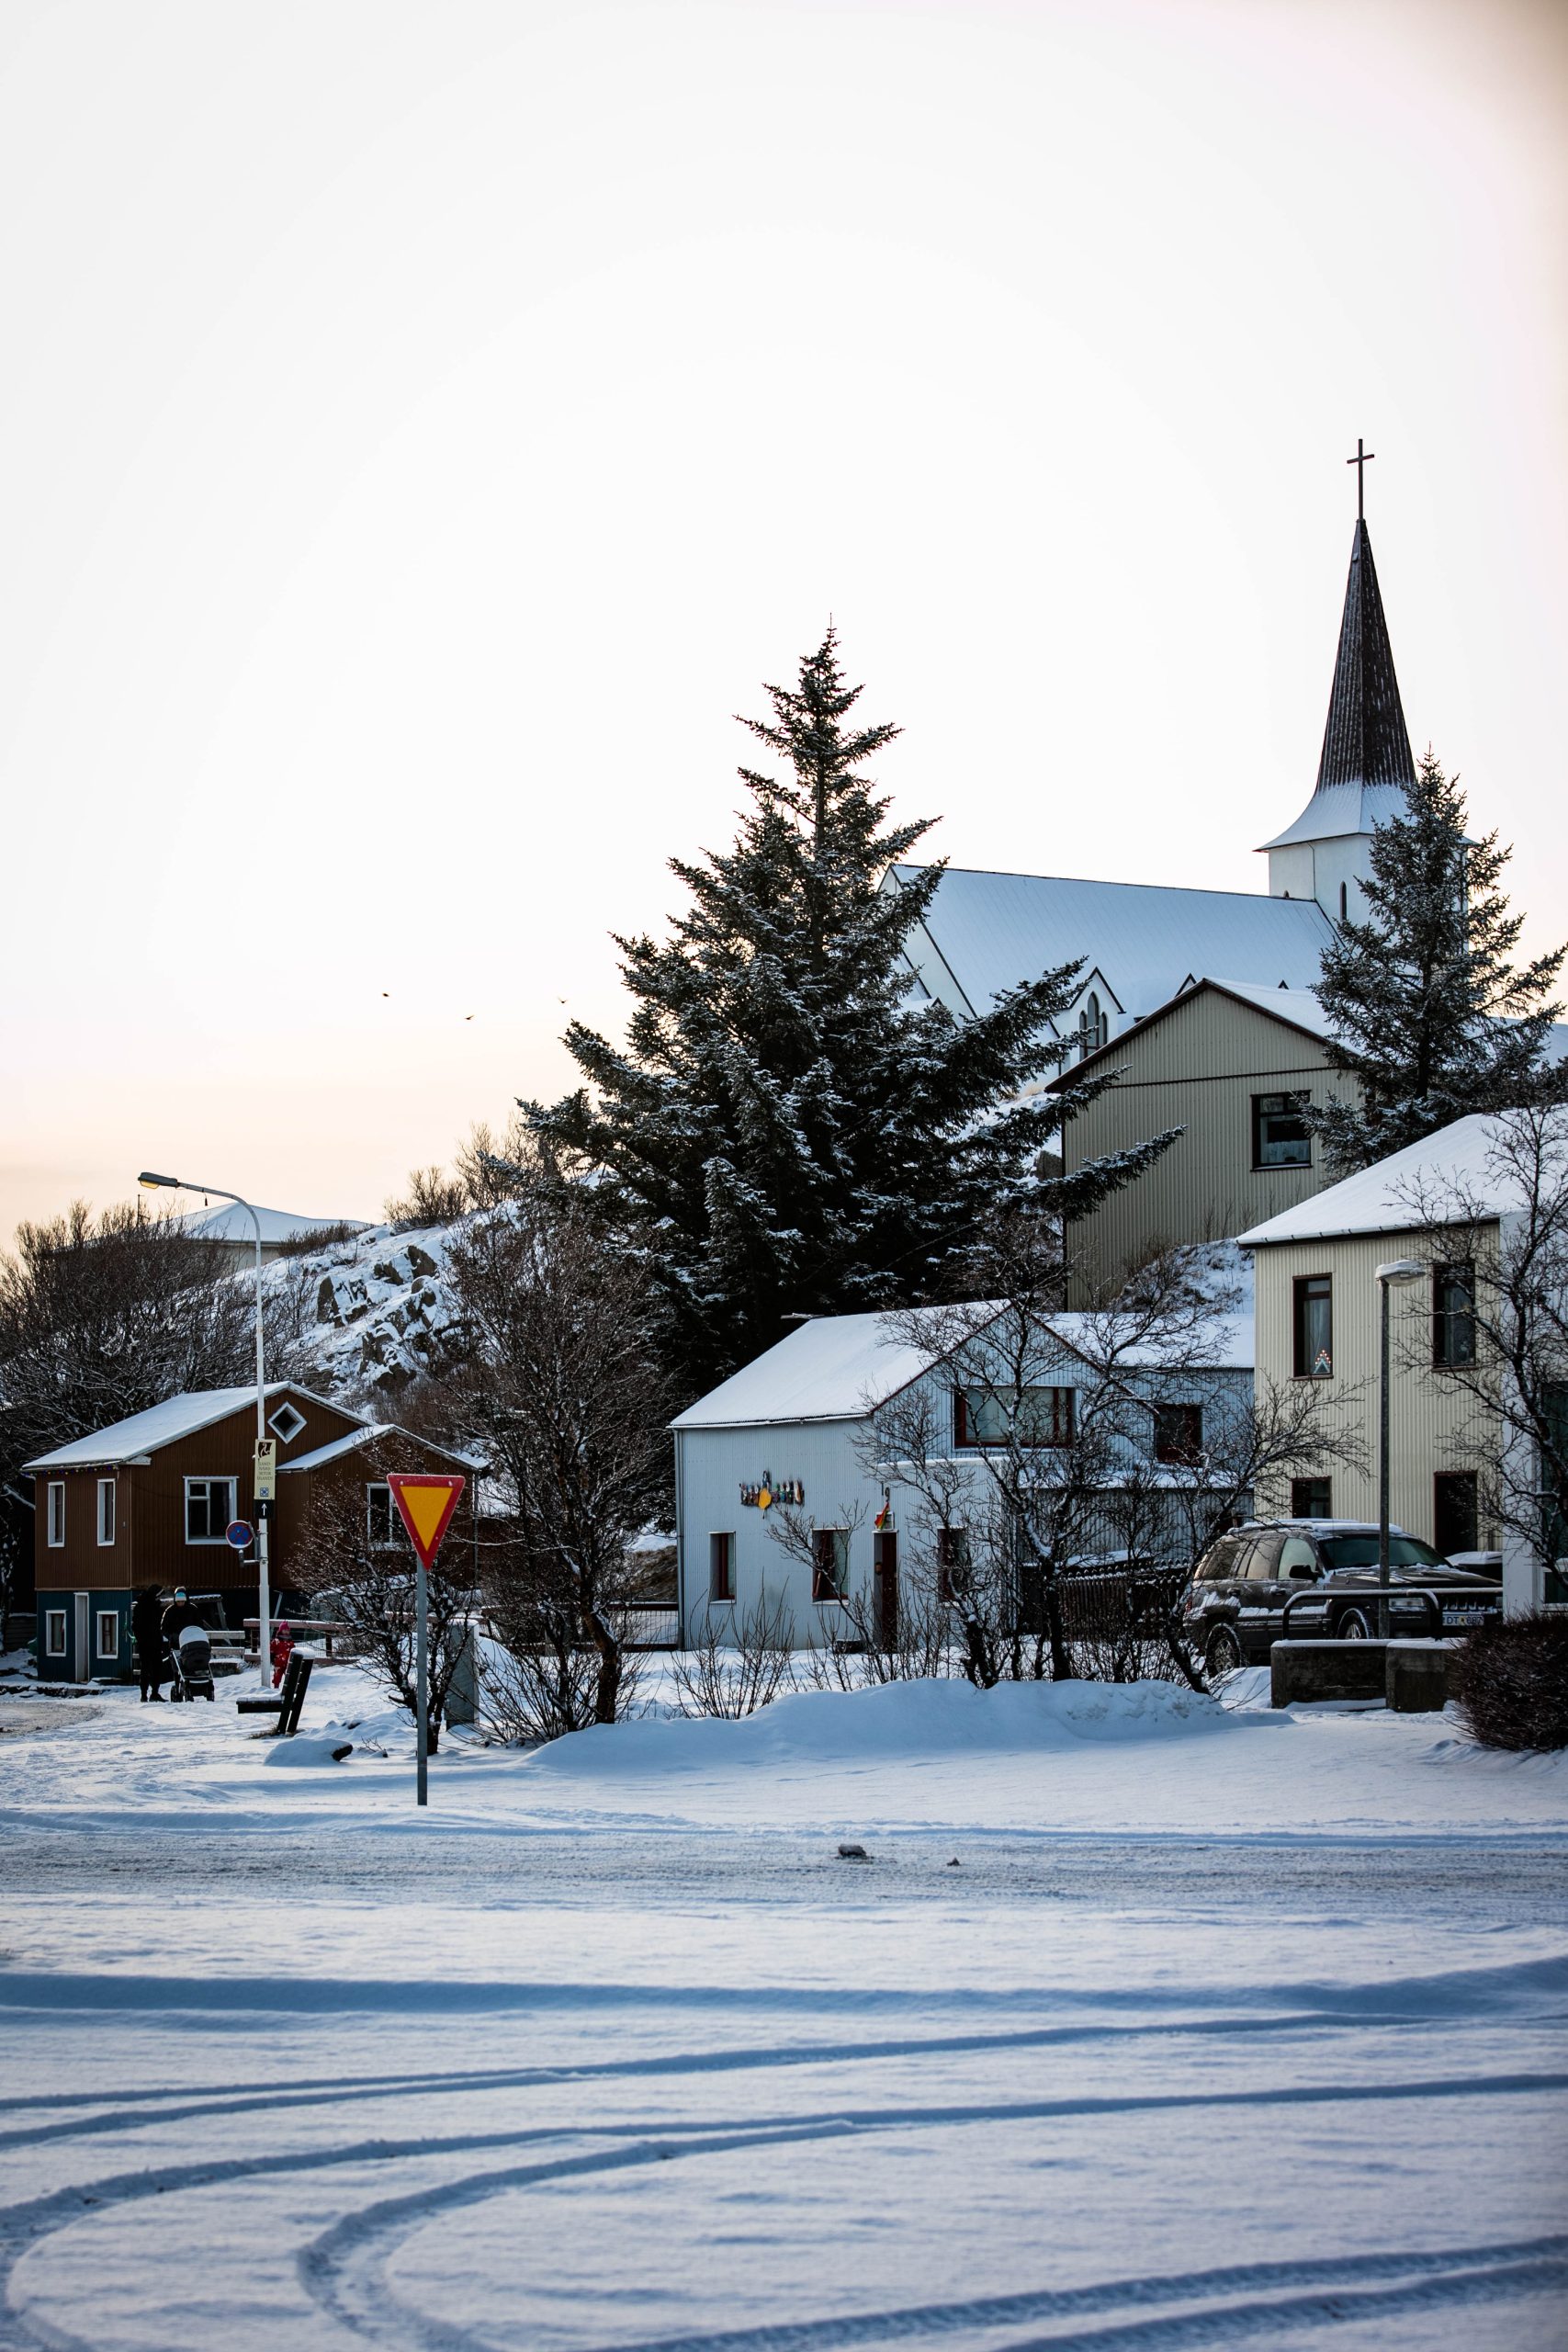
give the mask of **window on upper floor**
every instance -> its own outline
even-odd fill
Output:
[[[234,1478],[205,1476],[185,1478],[185,1539],[187,1544],[223,1543],[227,1526],[236,1518]]]
[[[1252,1158],[1255,1170],[1309,1166],[1311,1162],[1311,1134],[1302,1110],[1306,1095],[1297,1091],[1263,1094],[1252,1096]]]
[[[1473,1261],[1465,1261],[1436,1266],[1433,1271],[1433,1310],[1432,1361],[1435,1365],[1461,1366],[1474,1363],[1476,1350]]]
[[[1292,1479],[1291,1487],[1291,1517],[1325,1520],[1332,1517],[1332,1481],[1326,1477],[1300,1477]]]
[[[955,1443],[961,1448],[1018,1447],[1062,1447],[1072,1443],[1075,1432],[1075,1392],[1071,1387],[1035,1385],[1017,1387],[970,1385],[955,1391]]]
[[[384,1481],[371,1481],[367,1485],[367,1541],[369,1550],[392,1549],[402,1532],[400,1519],[393,1504],[390,1487]]]
[[[1200,1461],[1203,1451],[1202,1407],[1195,1403],[1166,1403],[1153,1408],[1155,1459],[1159,1463],[1178,1466],[1191,1466]]]
[[[116,1539],[116,1481],[111,1477],[97,1480],[97,1543],[100,1547],[113,1546]]]
[[[65,1541],[65,1487],[63,1481],[49,1482],[47,1490],[46,1517],[46,1539],[49,1548],[62,1548]]]
[[[1297,1378],[1327,1378],[1333,1375],[1332,1279],[1327,1273],[1295,1278],[1293,1285],[1293,1370]]]
[[[1091,989],[1079,1012],[1077,1026],[1077,1037],[1080,1058],[1085,1058],[1109,1042],[1109,1016],[1103,1009],[1097,992]]]

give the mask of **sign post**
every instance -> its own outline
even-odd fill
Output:
[[[428,1569],[433,1564],[467,1482],[462,1476],[420,1476],[393,1473],[387,1477],[390,1495],[416,1555],[416,1724],[417,1736],[416,1802],[421,1808],[427,1804],[428,1764]]]

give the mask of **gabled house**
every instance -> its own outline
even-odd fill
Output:
[[[1103,1352],[1089,1343],[1090,1318],[1064,1313],[1033,1321],[1021,1383],[1018,1351],[997,1337],[1012,1310],[998,1306],[812,1318],[696,1403],[674,1420],[679,1599],[683,1640],[699,1637],[719,1611],[740,1618],[767,1594],[787,1616],[801,1645],[823,1646],[840,1639],[852,1607],[879,1627],[896,1621],[899,1576],[933,1570],[942,1545],[958,1543],[993,1504],[985,1459],[1003,1419],[1026,1423],[1032,1477],[1046,1487],[1101,1403]],[[1222,1317],[1213,1322],[1203,1360],[1162,1366],[1158,1349],[1130,1350],[1117,1375],[1129,1400],[1107,1453],[1112,1487],[1119,1456],[1129,1483],[1148,1474],[1190,1481],[1208,1418],[1247,1408],[1252,1388],[1250,1317]],[[948,1465],[954,1516],[932,1529],[900,1466],[900,1453],[917,1419]],[[781,1519],[794,1520],[795,1545],[776,1540]],[[955,1313],[969,1335],[953,1346]]]
[[[25,1466],[33,1477],[38,1653],[39,1672],[79,1682],[93,1676],[129,1679],[131,1669],[130,1611],[136,1591],[149,1584],[217,1597],[231,1625],[256,1612],[259,1592],[254,1554],[238,1554],[224,1532],[235,1521],[255,1521],[256,1388],[246,1386],[184,1394],[36,1458]],[[270,1583],[277,1613],[299,1612],[288,1564],[318,1493],[362,1485],[370,1541],[396,1541],[381,1459],[395,1441],[399,1467],[429,1472],[457,1470],[471,1478],[453,1542],[470,1527],[473,1464],[429,1441],[351,1411],[290,1381],[269,1383],[265,1392],[266,1426],[277,1449],[278,1493],[270,1521]],[[378,1457],[366,1476],[365,1449]]]
[[[1106,1043],[1091,1048],[1054,1086],[1074,1083],[1087,1071],[1122,1074],[1063,1131],[1064,1173],[1178,1126],[1184,1130],[1152,1170],[1068,1227],[1069,1303],[1077,1306],[1111,1288],[1164,1248],[1225,1238],[1314,1195],[1326,1181],[1320,1148],[1302,1115],[1302,1103],[1359,1098],[1357,1082],[1330,1066],[1326,1016],[1312,991],[1203,977]]]

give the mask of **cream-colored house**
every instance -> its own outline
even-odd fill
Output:
[[[1560,1577],[1531,1545],[1502,1525],[1504,1419],[1498,1385],[1488,1381],[1485,1326],[1501,1257],[1510,1249],[1523,1206],[1516,1171],[1500,1148],[1500,1121],[1477,1114],[1465,1118],[1240,1234],[1255,1262],[1257,1378],[1319,1384],[1330,1424],[1362,1440],[1364,1467],[1336,1466],[1330,1476],[1258,1497],[1258,1510],[1376,1519],[1380,1328],[1379,1264],[1418,1260],[1427,1270],[1419,1281],[1391,1286],[1391,1518],[1445,1554],[1501,1549],[1506,1605],[1512,1612],[1561,1599]],[[1509,1483],[1516,1497],[1531,1493],[1540,1480],[1517,1469]]]
[[[1354,1081],[1330,1071],[1323,1009],[1311,992],[1203,978],[1072,1068],[1056,1084],[1073,1083],[1103,1067],[1123,1073],[1064,1133],[1064,1172],[1177,1126],[1185,1130],[1151,1170],[1069,1228],[1070,1305],[1084,1306],[1168,1246],[1229,1238],[1314,1196],[1325,1182],[1321,1151],[1301,1115],[1301,1099],[1321,1103],[1355,1091]]]

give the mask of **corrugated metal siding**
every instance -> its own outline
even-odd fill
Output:
[[[1331,1072],[1323,1045],[1231,998],[1198,990],[1190,1001],[1128,1044],[1116,1057],[1126,1074],[1067,1127],[1064,1140],[1067,1172],[1107,1153],[1123,1149],[1175,1125],[1187,1129],[1153,1170],[1071,1229],[1070,1248],[1081,1265],[1069,1302],[1082,1305],[1095,1286],[1145,1261],[1161,1246],[1232,1237],[1322,1190],[1326,1180],[1316,1148],[1311,1167],[1256,1170],[1252,1165],[1252,1096],[1297,1090],[1321,1103],[1350,1083]]]
[[[1375,1267],[1406,1250],[1410,1236],[1377,1235],[1259,1248],[1255,1253],[1257,1358],[1258,1372],[1283,1385],[1293,1379],[1293,1281],[1300,1276],[1327,1272],[1333,1280],[1334,1377],[1317,1384],[1330,1425],[1362,1438],[1367,1457],[1364,1474],[1331,1464],[1334,1515],[1377,1520],[1379,1303]],[[1433,1374],[1430,1364],[1431,1293],[1422,1282],[1391,1293],[1391,1518],[1412,1533],[1432,1542],[1435,1476],[1470,1465],[1454,1452],[1454,1441],[1500,1436],[1485,1414]],[[1288,1484],[1258,1497],[1258,1509],[1280,1512],[1289,1509]],[[1482,1526],[1483,1546],[1493,1547],[1496,1531]]]

